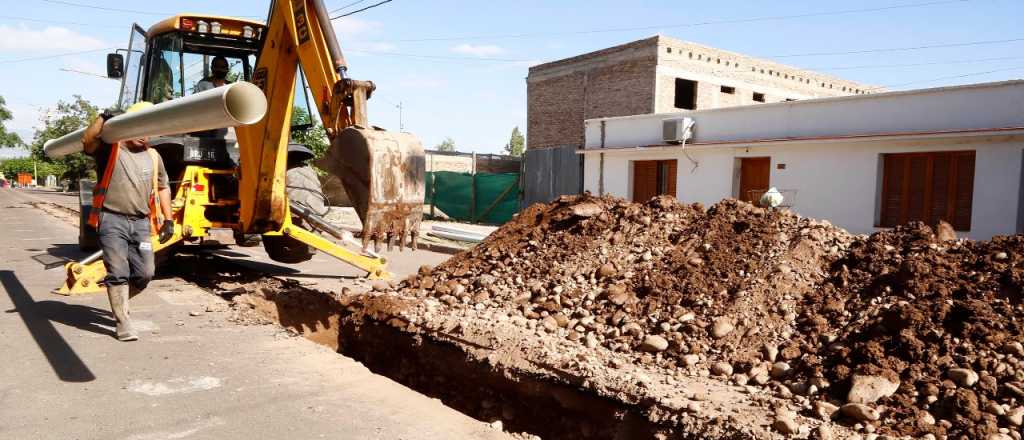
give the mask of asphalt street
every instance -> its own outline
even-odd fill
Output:
[[[63,268],[46,269],[38,260],[79,257],[76,225],[32,205],[41,195],[21,189],[0,189],[0,290],[0,349],[5,363],[0,369],[0,439],[237,439],[268,438],[309,439],[440,439],[465,438],[498,439],[511,437],[390,380],[374,374],[355,361],[270,325],[241,325],[228,320],[230,314],[223,300],[181,279],[158,277],[147,291],[131,301],[132,314],[142,338],[137,342],[122,343],[113,338],[113,323],[105,295],[67,297],[50,293],[64,280]],[[278,268],[308,281],[353,282],[357,274],[320,255],[312,269]],[[421,253],[400,257],[395,266],[404,271],[443,260],[443,254]],[[62,195],[69,206],[78,202],[72,197]]]

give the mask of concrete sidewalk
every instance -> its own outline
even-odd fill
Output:
[[[6,362],[0,370],[0,439],[70,438],[87,439],[173,439],[310,438],[362,439],[511,438],[500,432],[381,376],[374,375],[361,365],[302,338],[292,337],[273,326],[247,326],[231,323],[225,302],[178,278],[157,279],[145,293],[132,301],[132,311],[143,340],[121,344],[112,337],[112,322],[105,296],[63,297],[48,293],[64,279],[61,269],[46,270],[31,256],[47,254],[77,259],[76,228],[27,204],[31,200],[18,190],[0,189],[0,204],[5,214],[0,232],[0,247],[5,257],[0,269],[0,309],[0,350]]]

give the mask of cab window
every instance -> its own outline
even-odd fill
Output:
[[[210,84],[202,85],[204,80],[211,81],[211,73],[210,64],[216,56],[223,56],[228,61],[229,71],[226,82],[231,83],[241,80],[247,80],[251,75],[251,70],[255,62],[255,55],[235,52],[218,52],[213,48],[206,52],[207,47],[199,47],[190,44],[188,52],[184,51],[181,36],[176,34],[168,34],[153,38],[151,45],[152,53],[148,75],[146,96],[150,102],[157,103],[189,95],[210,88]],[[192,50],[201,50],[207,53],[196,52]]]

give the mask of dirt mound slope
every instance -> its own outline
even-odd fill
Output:
[[[629,362],[693,377],[711,377],[752,390],[766,390],[792,404],[775,406],[774,431],[806,437],[811,427],[836,421],[864,433],[981,438],[1003,435],[1018,439],[1024,408],[1024,350],[1021,346],[1023,237],[1000,237],[988,242],[938,239],[930,228],[919,223],[868,236],[855,236],[833,226],[782,211],[766,210],[730,199],[708,207],[682,204],[670,197],[659,197],[641,205],[614,198],[582,195],[528,208],[475,248],[407,280],[393,290],[438,300],[454,310],[497,311],[539,335],[560,337],[579,346],[613,354],[610,364]]]

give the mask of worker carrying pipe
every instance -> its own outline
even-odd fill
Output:
[[[172,135],[253,124],[263,119],[267,109],[266,97],[260,88],[251,83],[238,82],[184,97],[163,102],[132,113],[118,115],[106,121],[101,136],[104,143],[113,144],[120,141],[148,136]],[[59,138],[47,141],[44,146],[44,154],[53,159],[82,151],[82,138],[86,129],[80,129]]]
[[[170,204],[171,198],[166,169],[159,154],[148,146],[148,137],[128,139],[111,144],[103,141],[104,124],[114,116],[106,112],[95,119],[85,130],[81,139],[82,151],[96,160],[99,180],[93,191],[93,203],[88,223],[97,229],[107,275],[104,279],[112,312],[116,321],[116,337],[122,341],[138,340],[138,336],[130,322],[128,299],[144,290],[154,275],[155,267],[151,233],[159,218],[163,218],[158,231],[160,243],[166,242],[173,236],[174,226]],[[140,102],[129,107],[125,113],[130,114],[154,106],[147,102]]]

